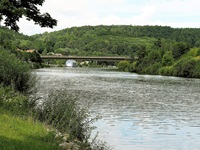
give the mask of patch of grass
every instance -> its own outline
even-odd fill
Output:
[[[47,132],[47,128],[44,124],[37,122],[36,122],[30,117],[24,119],[20,117],[17,117],[13,115],[7,111],[1,108],[0,109],[0,128],[1,126],[0,135],[0,149],[3,150],[59,150],[60,148],[55,143],[54,138],[52,138],[52,133],[48,131]]]

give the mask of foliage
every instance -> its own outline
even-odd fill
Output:
[[[1,50],[0,53],[0,74],[0,84],[2,84],[4,86],[9,86],[18,91],[23,92],[28,92],[29,90],[33,85],[35,81],[33,76],[31,74],[29,65],[27,63],[23,62],[15,57],[14,55],[4,50]]]
[[[173,56],[175,60],[179,59],[182,55],[189,51],[189,49],[190,49],[188,44],[180,42],[179,42],[177,43],[176,43],[172,52],[173,52]]]
[[[175,69],[173,73],[174,76],[188,77],[192,78],[193,77],[199,78],[200,76],[200,59],[196,58],[196,59],[192,57],[184,57],[184,58],[179,60],[174,66],[174,70]]]
[[[173,74],[173,66],[165,66],[167,67],[163,67],[159,69],[159,74],[161,75],[168,76],[172,76]]]
[[[89,147],[89,140],[91,132],[94,128],[91,125],[97,118],[92,119],[87,109],[81,108],[74,97],[68,94],[64,91],[56,91],[51,93],[46,100],[45,98],[43,105],[42,103],[42,108],[38,107],[36,111],[36,116],[40,121],[45,122],[50,125],[54,127],[63,133],[69,133],[70,137],[68,137],[72,140],[78,139],[79,140],[84,142],[79,146],[83,146],[82,149]]]
[[[170,75],[179,75],[183,76],[182,74],[176,73],[179,68],[180,63],[176,63],[182,59],[189,56],[194,57],[194,58],[200,55],[200,47],[194,47],[199,45],[200,33],[200,29],[181,28],[183,29],[160,26],[116,26],[88,26],[68,28],[66,29],[50,33],[39,34],[29,37],[10,31],[6,28],[0,28],[0,39],[2,42],[0,47],[8,49],[17,49],[26,50],[27,48],[32,49],[37,49],[41,54],[60,53],[64,55],[85,55],[92,56],[90,55],[103,56],[112,56],[123,55],[131,57],[133,59],[125,70],[145,74],[154,74],[166,72],[170,71]],[[30,58],[27,54],[16,54],[16,50],[13,50],[17,57],[25,61],[29,62]],[[196,69],[194,77],[198,76],[197,69]],[[56,61],[57,64],[61,65],[62,61]],[[167,66],[172,67],[169,71]],[[189,60],[185,62],[191,63]],[[194,69],[190,69],[191,72]]]
[[[128,71],[130,63],[129,61],[120,61],[118,64],[118,69],[122,71]]]
[[[19,114],[23,115],[27,113],[28,103],[28,98],[25,96],[14,90],[9,87],[4,87],[4,89],[1,85],[0,88],[0,104],[1,108],[2,108],[14,114]]]
[[[66,60],[54,60],[54,63],[59,66],[61,67],[65,65]]]
[[[173,65],[174,61],[173,54],[172,56],[172,51],[168,51],[163,55],[162,60],[162,66],[169,66]]]
[[[51,136],[51,132],[48,132],[45,124],[40,123],[35,121],[31,115],[31,110],[29,106],[29,102],[28,97],[23,94],[16,91],[9,87],[6,87],[0,86],[0,124],[1,128],[0,133],[0,149],[4,150],[23,149],[38,150],[42,149],[46,150],[53,149],[51,150],[58,149],[59,149],[58,144],[57,146],[54,140],[55,139],[50,138]]]
[[[22,40],[23,41],[25,40],[28,41],[31,39],[29,37],[22,34],[20,34],[14,31],[7,29],[9,28],[4,27],[0,27],[0,43],[1,43],[0,45],[1,47],[11,51],[15,50],[17,48],[22,48],[23,50],[23,46],[21,47]],[[26,46],[28,46],[27,44]],[[26,49],[25,47],[24,49]]]
[[[163,26],[130,26],[126,25],[122,26],[117,26],[114,25],[110,26],[92,26],[74,27],[50,33],[39,34],[32,36],[33,40],[33,45],[40,45],[40,49],[50,52],[54,51],[60,48],[66,51],[68,55],[95,55],[95,53],[99,53],[102,55],[128,55],[130,56],[134,53],[148,47],[154,46],[154,50],[158,49],[161,47],[167,51],[172,51],[174,46],[176,42],[180,42],[177,47],[185,45],[181,43],[187,43],[186,46],[192,47],[196,46],[195,43],[199,41],[200,35],[200,29],[192,29],[186,28],[182,29],[174,28]]]
[[[134,62],[129,65],[129,71],[132,72],[136,72],[136,69],[137,61]]]
[[[160,63],[156,63],[154,64],[149,66],[145,69],[145,73],[148,74],[156,75],[159,74],[159,69],[160,69],[162,65]]]
[[[16,31],[20,30],[16,22],[21,18],[24,16],[25,16],[28,21],[32,20],[37,24],[38,24],[42,27],[51,27],[51,28],[57,24],[57,21],[51,17],[48,13],[41,14],[39,9],[37,7],[39,4],[41,7],[44,1],[45,0],[36,0],[28,1],[22,0],[24,1],[12,0],[13,1],[7,0],[1,0],[0,3],[0,23],[3,19],[4,16],[5,18],[5,25]]]

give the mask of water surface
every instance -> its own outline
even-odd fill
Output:
[[[94,124],[98,127],[95,132],[99,131],[99,139],[103,140],[114,147],[114,150],[166,150],[177,150],[200,149],[200,145],[199,141],[200,137],[200,79],[189,79],[173,77],[154,76],[144,75],[139,75],[131,73],[119,72],[113,70],[103,69],[75,68],[49,68],[36,70],[36,74],[40,77],[39,81],[41,89],[39,93],[45,95],[51,89],[65,90],[74,95],[82,105],[88,105],[93,115],[99,115],[103,118]]]

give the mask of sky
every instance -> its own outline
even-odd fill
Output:
[[[170,26],[176,28],[183,28],[187,27],[192,28],[200,28],[200,10],[199,8],[200,4],[200,0],[45,0],[45,1],[42,7],[38,6],[42,13],[47,12],[55,19],[57,19],[58,23],[57,26],[52,29],[46,28],[42,28],[35,24],[31,21],[26,21],[23,17],[18,24],[20,27],[20,33],[24,34],[29,35],[37,34],[45,32],[50,32],[67,28],[74,27],[78,27],[88,25],[149,25],[153,25]]]

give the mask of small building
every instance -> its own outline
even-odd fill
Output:
[[[38,52],[34,49],[30,49],[25,51],[28,53],[31,53]]]
[[[77,66],[77,62],[74,60],[67,60],[66,62],[66,66],[69,67],[76,67]]]

